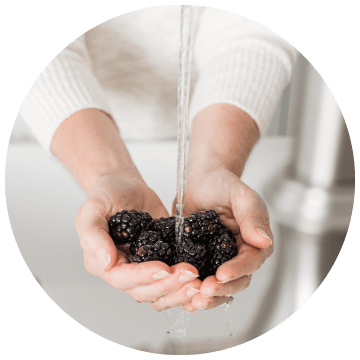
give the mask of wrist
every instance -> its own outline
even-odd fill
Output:
[[[97,189],[106,189],[110,188],[112,189],[116,189],[127,192],[132,191],[130,190],[136,187],[137,191],[143,190],[149,188],[145,182],[136,168],[129,168],[127,169],[122,169],[119,171],[104,173],[95,178],[94,179],[93,185],[89,191],[87,192],[88,194]]]
[[[51,149],[54,155],[68,168],[82,188],[88,193],[99,179],[110,174],[126,174],[130,173],[138,178],[141,178],[120,136],[120,134],[113,120],[106,114],[96,109],[84,109],[75,113],[65,120],[56,131],[52,142]]]
[[[213,104],[202,110],[195,116],[192,124],[188,162],[188,175],[190,179],[220,169],[224,169],[229,171],[240,177],[242,173],[249,154],[260,136],[258,128],[255,122],[247,113],[233,105],[227,104]]]
[[[86,169],[82,172],[79,171],[74,173],[74,175],[80,185],[88,195],[99,183],[122,183],[122,179],[125,179],[133,184],[138,186],[142,185],[146,186],[146,184],[135,166],[126,168],[122,167],[109,166],[107,164],[102,167],[95,169],[97,170],[90,169]]]

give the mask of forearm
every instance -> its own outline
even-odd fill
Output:
[[[51,151],[69,170],[86,193],[90,191],[96,181],[102,176],[118,172],[130,173],[142,182],[141,177],[134,164],[128,152],[116,126],[110,117],[103,112],[96,109],[85,109],[79,111],[72,115],[61,124],[55,133],[51,145]]]
[[[242,173],[247,159],[253,147],[259,138],[260,134],[257,126],[255,122],[247,113],[233,105],[227,104],[213,104],[202,110],[194,117],[191,131],[188,164],[188,179],[190,180],[201,174],[214,170],[223,168],[229,170],[240,177]]]

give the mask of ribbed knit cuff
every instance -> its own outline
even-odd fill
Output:
[[[89,108],[95,108],[111,114],[110,108],[105,98],[103,90],[91,71],[90,64],[84,59],[83,55],[67,49],[64,49],[48,66],[40,75],[28,93],[20,109],[20,114],[40,143],[49,152],[53,136],[60,124],[71,115],[82,109]]]
[[[191,101],[189,116],[191,120],[202,109],[214,103],[227,103],[237,106],[249,114],[257,123],[260,133],[264,132],[274,112],[283,90],[290,80],[292,65],[290,57],[280,48],[267,41],[253,39],[242,41],[238,46],[228,47],[216,52],[199,71],[199,77]]]

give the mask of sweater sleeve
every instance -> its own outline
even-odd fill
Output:
[[[39,76],[28,93],[20,109],[20,114],[40,143],[46,150],[50,150],[52,139],[55,132],[61,123],[71,115],[80,110],[86,108],[95,108],[111,114],[109,106],[107,102],[102,88],[92,71],[90,58],[87,51],[84,34],[69,45],[55,57]]]
[[[256,121],[261,134],[265,130],[273,114],[284,89],[290,80],[293,66],[296,58],[296,50],[284,40],[266,28],[250,20],[235,14],[209,8],[203,8],[199,13],[194,41],[193,56],[193,62],[197,75],[197,80],[192,96],[190,108],[190,120],[194,117],[197,112],[213,103],[227,103],[235,105],[245,111]]]

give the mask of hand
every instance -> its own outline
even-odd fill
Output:
[[[207,277],[201,284],[200,292],[195,295],[190,302],[182,306],[189,312],[193,312],[199,309],[210,309],[225,303],[231,294],[235,294],[245,289],[249,286],[252,274],[261,267],[264,262],[273,252],[272,233],[270,229],[268,212],[265,204],[258,194],[242,182],[238,177],[228,170],[224,169],[217,169],[196,176],[196,180],[187,182],[185,198],[185,217],[196,211],[212,209],[219,213],[221,222],[235,235],[239,252],[237,256],[220,266],[214,276]]]
[[[184,304],[190,301],[195,291],[199,291],[201,282],[197,278],[197,272],[193,270],[191,265],[182,263],[171,267],[160,261],[152,261],[144,263],[130,263],[126,250],[117,250],[108,232],[108,220],[115,213],[124,210],[138,210],[150,213],[153,218],[167,217],[168,213],[158,197],[144,182],[136,171],[128,173],[115,173],[100,177],[95,183],[88,195],[87,199],[78,212],[76,219],[76,226],[82,248],[84,252],[84,263],[86,270],[92,274],[100,277],[114,287],[127,293],[139,302],[153,302],[152,306],[159,311],[165,308]]]

